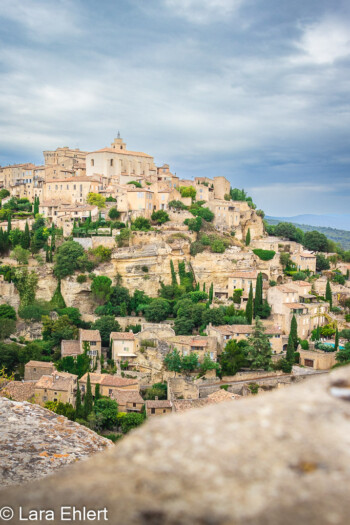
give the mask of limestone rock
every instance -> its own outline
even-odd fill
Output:
[[[350,405],[348,401],[350,388],[350,367],[276,392],[179,414],[154,418],[111,449],[75,466],[64,469],[56,475],[20,488],[12,488],[0,493],[1,503],[15,507],[22,505],[26,508],[58,508],[62,505],[87,506],[94,509],[107,507],[109,521],[113,523],[142,524],[226,525],[230,524],[289,525],[301,524],[316,525],[325,524],[334,525],[347,523],[350,515]]]

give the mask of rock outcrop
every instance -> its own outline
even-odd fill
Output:
[[[64,466],[85,458],[111,445],[111,441],[82,426],[37,405],[25,402],[16,402],[0,396],[0,464],[1,468],[0,477],[0,486],[13,485],[40,478],[49,474]]]
[[[350,367],[280,391],[179,414],[155,418],[107,451],[46,479],[19,488],[12,488],[0,493],[0,501],[17,509],[19,504],[26,508],[55,508],[57,513],[56,523],[60,523],[58,509],[63,505],[87,506],[93,509],[108,508],[108,520],[113,523],[140,524],[226,525],[230,524],[289,525],[301,524],[316,525],[325,524],[334,525],[347,523],[350,513]]]

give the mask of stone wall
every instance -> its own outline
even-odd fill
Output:
[[[350,406],[346,392],[350,386],[350,370],[346,368],[280,391],[182,413],[152,419],[107,451],[42,480],[0,492],[0,503],[15,508],[17,518],[19,504],[27,514],[29,508],[54,509],[57,516],[55,523],[64,523],[60,518],[60,506],[74,506],[78,508],[108,509],[108,522],[129,525],[161,524],[204,525],[293,525],[297,524],[318,525],[340,525],[348,523],[350,513],[349,482],[350,446]],[[30,468],[34,469],[42,463],[33,463]]]

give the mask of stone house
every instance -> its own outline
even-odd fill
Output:
[[[168,338],[167,341],[171,350],[177,349],[182,356],[187,356],[193,353],[198,353],[199,362],[203,360],[207,353],[212,361],[217,361],[217,341],[215,337],[195,336],[190,336],[180,335],[174,337]]]
[[[94,396],[96,383],[100,385],[100,394],[104,396],[111,397],[116,392],[122,390],[135,391],[139,392],[139,383],[138,379],[129,379],[123,378],[119,376],[107,374],[94,373],[90,373],[90,378],[92,393]],[[86,373],[79,381],[80,388],[83,396],[85,395],[87,382],[88,373]]]
[[[321,350],[315,349],[304,350],[299,348],[298,351],[300,354],[300,364],[303,366],[315,369],[316,370],[327,370],[331,368],[336,364],[336,352],[325,352]]]
[[[255,294],[256,283],[258,272],[255,270],[249,269],[251,270],[237,270],[231,273],[228,279],[228,297],[232,297],[234,290],[239,289],[243,289],[242,298],[242,302],[246,302],[248,299],[251,283],[253,288],[253,293]]]
[[[228,325],[214,326],[210,323],[206,330],[209,336],[216,337],[217,341],[219,355],[223,352],[228,341],[233,339],[237,341],[246,340],[252,333],[254,326],[252,325]],[[280,354],[283,350],[283,346],[285,343],[287,338],[283,334],[281,327],[268,325],[264,322],[265,332],[269,337],[272,350],[274,354]]]
[[[312,273],[316,273],[316,255],[313,253],[305,250],[291,254],[291,259],[295,264],[298,271],[303,271],[308,270]]]
[[[139,348],[139,341],[135,337],[134,333],[130,330],[129,332],[111,332],[110,336],[110,340],[112,352],[112,358],[119,367],[122,362],[128,362],[131,366],[133,361],[137,356],[137,351]]]
[[[148,400],[145,402],[146,408],[146,413],[147,417],[170,414],[172,411],[172,402],[169,400],[159,400],[156,396],[155,400]]]
[[[118,408],[119,412],[135,412],[140,413],[145,405],[145,402],[138,391],[134,390],[119,390],[112,392],[111,397],[113,399],[118,403]]]
[[[65,372],[59,372],[55,371],[50,375],[44,375],[35,383],[34,396],[35,400],[38,404],[43,405],[48,401],[56,401],[64,403],[70,403],[75,407],[77,383],[77,375],[72,374]]]
[[[91,359],[92,366],[94,366],[97,360],[100,360],[101,356],[102,349],[101,344],[101,338],[99,330],[91,330],[79,329],[78,340],[61,340],[61,357],[71,356],[75,357],[84,353],[86,347],[87,353]]]
[[[59,179],[47,179],[44,184],[43,195],[44,201],[61,200],[65,201],[71,204],[78,203],[86,203],[88,194],[89,192],[98,193],[103,187],[102,178],[98,177],[88,177],[75,177]]]
[[[44,375],[48,375],[52,374],[55,370],[55,366],[52,362],[36,361],[32,360],[25,364],[24,379],[26,381],[36,381],[40,379]]]
[[[136,218],[140,216],[144,217],[149,219],[153,213],[154,207],[156,203],[155,197],[155,193],[147,188],[131,188],[127,190],[128,207],[128,211],[132,218]]]

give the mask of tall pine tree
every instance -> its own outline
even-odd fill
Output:
[[[91,387],[90,374],[88,374],[87,380],[86,393],[84,399],[84,418],[87,419],[88,415],[92,412],[93,406],[93,399]]]
[[[287,348],[286,353],[286,359],[290,365],[293,365],[295,360],[294,354],[295,352],[294,347],[294,343],[292,335],[292,333],[290,332],[288,340]]]
[[[336,327],[335,340],[334,350],[337,351],[339,347],[339,336],[338,327]]]
[[[95,386],[95,396],[94,400],[95,402],[99,399],[100,399],[101,396],[100,391],[100,385],[97,383]]]
[[[80,391],[79,381],[77,385],[76,400],[76,418],[81,418],[84,416],[82,404],[81,399],[81,389]]]
[[[34,199],[34,205],[33,210],[34,218],[39,212],[39,197],[36,196]]]
[[[250,289],[248,299],[246,306],[246,317],[249,324],[252,324],[254,308],[253,301],[253,291],[252,282],[250,285]]]
[[[326,301],[328,301],[330,305],[330,308],[332,308],[332,292],[330,282],[328,279],[326,287],[326,292],[325,297]]]
[[[7,232],[8,233],[10,232],[12,228],[11,221],[11,215],[8,216]]]
[[[294,314],[291,321],[290,334],[292,338],[294,349],[294,351],[296,351],[299,343],[297,329],[297,321],[295,316]]]
[[[171,277],[171,281],[173,286],[177,285],[177,281],[176,274],[174,267],[173,261],[171,259],[170,261]]]
[[[249,227],[246,235],[245,243],[247,247],[248,245],[249,247],[251,240],[251,235]]]
[[[213,298],[213,287],[214,289],[213,283],[211,283],[209,291],[209,304],[212,304]]]
[[[30,234],[28,222],[26,222],[24,233],[21,243],[22,248],[27,249],[31,248],[30,247]]]
[[[263,305],[263,285],[262,274],[260,271],[257,277],[256,286],[254,305],[254,317],[258,316]]]

